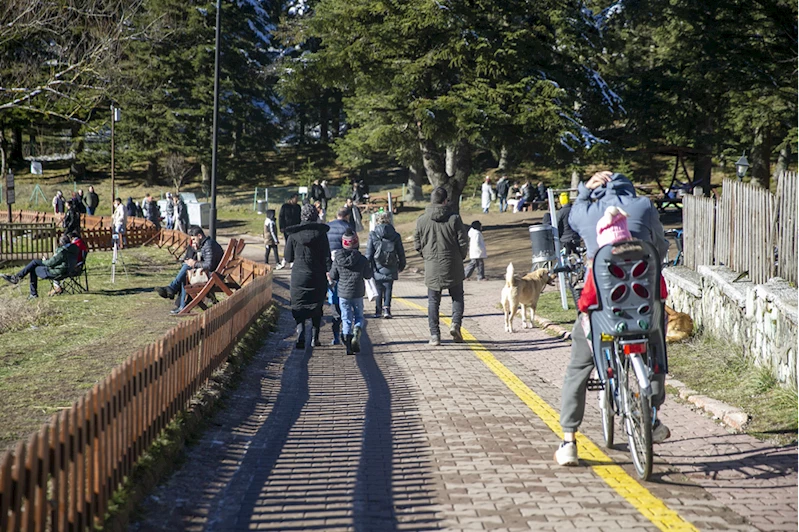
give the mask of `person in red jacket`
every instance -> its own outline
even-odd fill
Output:
[[[607,245],[633,239],[628,227],[627,222],[627,212],[615,206],[610,206],[606,210],[604,215],[597,224],[597,248]],[[579,312],[588,312],[590,308],[598,303],[598,299],[592,271],[588,268],[586,274],[586,280],[577,304]],[[661,300],[665,301],[668,295],[666,283],[664,278],[661,274],[660,283]]]

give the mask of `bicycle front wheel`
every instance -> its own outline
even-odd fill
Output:
[[[640,479],[647,480],[651,476],[653,461],[652,436],[652,414],[650,398],[643,393],[628,357],[619,362],[620,373],[619,377],[624,411],[625,427],[628,437],[630,451],[636,471]]]
[[[613,391],[610,379],[605,381],[605,388],[599,392],[599,403],[601,414],[604,443],[607,448],[612,448],[614,444],[614,422],[615,414],[612,402],[612,397]]]

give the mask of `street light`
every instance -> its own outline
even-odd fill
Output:
[[[736,171],[739,181],[741,181],[745,175],[750,165],[746,157],[744,152],[740,159],[735,163]]]
[[[113,203],[116,196],[115,189],[115,122],[121,121],[121,110],[113,104],[110,107],[112,113],[111,128],[111,195],[112,215],[113,213]]]
[[[218,122],[220,90],[220,54],[221,32],[221,0],[216,0],[215,53],[214,80],[213,107],[212,163],[211,176],[211,207],[209,227],[210,238],[216,240],[217,210],[216,185],[217,179],[218,131],[219,127]]]

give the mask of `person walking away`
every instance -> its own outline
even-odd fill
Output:
[[[488,213],[490,206],[491,202],[492,188],[490,176],[486,176],[483,184],[482,185],[481,202],[481,206],[483,210],[483,213]]]
[[[332,197],[332,192],[330,188],[327,180],[322,180],[321,186],[323,193],[323,197],[321,200],[324,212],[328,212],[328,207],[329,201]]]
[[[279,215],[279,230],[283,233],[284,239],[284,260],[276,267],[281,270],[286,264],[286,255],[287,253],[285,248],[288,244],[287,228],[301,224],[301,207],[298,203],[299,193],[292,193],[288,199],[281,207]]]
[[[585,182],[578,185],[578,194],[569,216],[569,223],[585,243],[588,257],[594,257],[598,248],[597,237],[597,226],[609,206],[614,206],[623,209],[628,215],[626,219],[629,232],[634,238],[652,243],[662,257],[668,252],[668,246],[657,210],[648,198],[637,196],[633,184],[622,174],[603,171],[595,174]],[[573,328],[572,335],[571,358],[565,374],[561,402],[560,422],[565,438],[554,454],[556,463],[563,466],[577,465],[579,461],[575,437],[584,415],[586,395],[586,384],[594,365],[590,347],[578,315]],[[652,380],[652,405],[659,408],[665,399],[665,375],[655,375]],[[658,423],[652,430],[653,443],[660,443],[670,436],[670,431],[664,424]]]
[[[175,229],[182,232],[187,233],[189,228],[189,215],[187,206],[179,193],[176,194],[174,199],[175,207]]]
[[[186,278],[191,270],[204,270],[209,276],[217,267],[222,258],[224,253],[220,245],[214,240],[204,235],[203,229],[198,226],[191,226],[188,233],[191,238],[191,245],[187,250],[180,271],[169,285],[156,288],[157,294],[163,298],[172,299],[179,293],[179,296],[176,301],[175,308],[169,312],[174,315],[179,314],[186,304],[185,297]]]
[[[342,316],[342,332],[347,355],[352,355],[360,352],[360,342],[362,330],[364,325],[363,304],[363,298],[365,294],[365,288],[364,279],[372,278],[372,269],[368,260],[358,251],[359,241],[357,234],[348,229],[342,238],[342,249],[336,253],[329,275],[331,280],[338,282],[338,294]]]
[[[487,258],[487,251],[482,232],[482,225],[478,220],[474,220],[468,232],[469,244],[469,254],[470,262],[465,269],[463,278],[468,279],[475,270],[477,270],[477,281],[486,281],[484,266],[484,259]]]
[[[313,205],[308,204],[301,206],[300,223],[286,228],[287,239],[284,252],[284,262],[292,263],[290,289],[291,309],[297,328],[296,349],[305,349],[305,326],[308,319],[312,321],[312,346],[320,346],[319,336],[322,316],[322,309],[327,291],[327,273],[331,268],[330,248],[326,234],[330,230],[327,225],[318,223],[317,212]]]
[[[462,264],[467,255],[468,242],[464,225],[459,215],[453,212],[448,204],[447,192],[443,187],[437,187],[431,195],[431,204],[427,206],[424,214],[417,219],[414,240],[415,248],[424,259],[425,269],[425,284],[428,289],[428,319],[431,337],[429,344],[435,346],[440,345],[439,311],[443,289],[447,289],[452,300],[452,322],[450,333],[455,343],[463,343],[463,338],[460,330],[464,311],[464,297],[463,286],[464,272]]]
[[[390,213],[382,212],[376,215],[375,224],[375,229],[369,233],[365,254],[370,263],[378,293],[375,305],[375,318],[392,319],[391,303],[394,281],[398,279],[398,274],[406,268],[406,258],[401,237],[390,221]]]
[[[168,191],[166,195],[165,216],[166,228],[170,230],[174,229],[175,223],[175,206],[172,193]]]
[[[90,215],[94,215],[99,204],[99,197],[96,193],[93,186],[89,186],[86,196],[83,201],[86,208],[86,212]]]
[[[62,278],[72,271],[78,262],[79,248],[72,244],[69,234],[65,232],[59,239],[59,245],[52,257],[32,260],[16,274],[10,275],[3,274],[2,278],[8,282],[15,285],[29,275],[29,299],[38,299],[38,279],[55,279]]]
[[[126,228],[127,210],[119,197],[114,200],[114,211],[112,216],[113,234],[116,235],[119,241],[118,245],[121,250],[124,246]]]
[[[496,188],[496,192],[499,204],[499,208],[500,214],[507,211],[508,204],[507,200],[510,189],[510,184],[506,176],[503,175],[497,183]]]
[[[319,179],[315,179],[311,185],[310,194],[310,203],[321,202],[324,197],[324,192],[320,184]]]
[[[331,253],[331,260],[334,260],[337,252],[343,249],[342,238],[348,229],[350,229],[350,219],[352,211],[345,206],[338,210],[336,219],[328,223],[329,230],[327,236]],[[330,345],[338,345],[340,342],[341,310],[340,303],[337,292],[337,283],[331,281],[331,285],[328,295],[328,302],[331,306],[333,339]]]
[[[559,195],[559,202],[561,206],[560,210],[556,213],[556,222],[561,246],[565,248],[567,255],[575,253],[580,243],[580,237],[572,228],[568,221],[571,210],[570,198],[568,193],[564,192]]]
[[[275,209],[267,209],[263,232],[265,248],[265,264],[268,264],[270,255],[270,251],[274,253],[277,266],[280,262],[280,258],[278,250],[279,238],[278,240],[277,228],[275,220]]]
[[[126,213],[128,217],[138,217],[138,209],[132,197],[129,197],[126,204]]]
[[[80,214],[76,207],[77,199],[73,199],[65,203],[66,209],[62,223],[65,233],[80,233],[81,222],[80,219]]]
[[[76,209],[79,214],[87,214],[87,209],[85,205],[85,198],[83,190],[78,190],[76,197],[72,198],[77,201],[75,201],[75,205]]]
[[[52,205],[54,210],[54,214],[61,214],[65,212],[65,199],[61,190],[58,190],[52,201]]]

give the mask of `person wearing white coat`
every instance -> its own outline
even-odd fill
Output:
[[[491,203],[492,190],[491,181],[490,177],[486,176],[485,181],[482,186],[481,205],[484,213],[488,213],[489,208]]]
[[[476,220],[472,222],[471,227],[468,232],[469,242],[469,257],[471,260],[464,270],[465,279],[469,278],[476,268],[477,271],[477,281],[486,281],[484,266],[484,259],[488,257],[486,247],[482,233],[482,227],[480,222]]]

